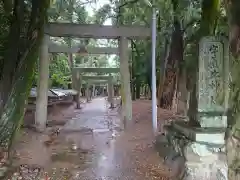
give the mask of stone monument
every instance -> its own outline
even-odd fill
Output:
[[[162,137],[158,139],[156,144],[160,144],[165,146],[165,155],[163,150],[159,154],[164,156],[165,162],[172,169],[172,173],[173,178],[187,180],[227,180],[227,172],[228,172],[225,143],[225,135],[227,127],[227,118],[229,89],[228,83],[229,69],[229,60],[228,41],[223,38],[213,37],[203,37],[199,43],[199,62],[197,90],[197,100],[198,104],[197,115],[197,119],[200,125],[199,127],[194,127],[189,125],[188,118],[174,122],[164,127],[166,133]]]

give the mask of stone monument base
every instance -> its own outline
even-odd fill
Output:
[[[221,140],[223,129],[215,129],[215,131],[209,132],[206,130],[208,128],[201,128],[187,127],[185,122],[177,122],[170,125],[165,126],[165,134],[159,135],[156,140],[156,147],[159,154],[164,160],[164,164],[168,166],[171,171],[172,179],[191,180],[227,180],[228,169],[227,165],[227,161],[225,149],[225,142]],[[218,139],[208,139],[210,141],[206,143],[207,139],[203,141],[205,139],[200,138],[201,142],[198,142],[198,137],[203,137],[207,135],[209,133],[214,137],[214,133]],[[221,144],[216,144],[213,142],[218,142]]]

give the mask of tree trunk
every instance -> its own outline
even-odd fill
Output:
[[[144,85],[144,97],[147,98],[148,98],[148,86],[146,85]]]
[[[136,96],[135,83],[132,83],[131,85],[132,93],[131,91],[132,95],[132,100],[136,100]]]
[[[177,53],[175,52],[174,51],[172,47],[169,55],[167,63],[164,78],[165,76],[163,83],[163,89],[161,97],[163,100],[160,105],[161,108],[170,109],[172,108],[172,105],[176,89],[177,78],[178,70],[178,64],[177,59],[173,58],[172,55],[173,53]],[[172,42],[172,44],[175,43],[177,42]],[[173,41],[175,39],[173,38],[172,38]],[[174,37],[174,35],[172,36]]]
[[[152,83],[151,72],[150,68],[151,68],[150,66],[148,73],[147,88],[147,96],[150,101],[152,98],[152,90],[151,92],[152,88]]]
[[[179,70],[179,62],[181,57],[179,57],[180,53],[179,51],[182,51],[182,49],[180,45],[182,45],[181,37],[181,30],[179,21],[176,21],[175,24],[175,29],[172,35],[172,39],[170,52],[168,58],[164,77],[163,85],[163,89],[161,97],[163,99],[162,103],[164,104],[160,104],[160,107],[167,109],[172,109],[173,102],[176,94],[178,74]]]
[[[239,180],[240,178],[240,135],[236,135],[232,134],[227,140],[227,157],[229,169],[228,172],[228,179],[231,180]],[[237,130],[240,132],[240,129]]]
[[[173,11],[174,13],[173,23],[174,29],[172,33],[171,43],[170,48],[170,52],[167,61],[166,70],[164,76],[165,78],[162,84],[163,84],[162,98],[163,98],[162,104],[159,106],[166,109],[171,109],[176,106],[175,104],[178,99],[177,94],[177,85],[179,77],[180,67],[180,63],[182,63],[183,59],[183,35],[180,22],[178,16],[177,11],[179,4],[178,0],[172,0]]]
[[[14,81],[14,74],[16,70],[18,63],[18,52],[20,48],[20,39],[21,41],[20,34],[21,30],[22,32],[23,26],[23,21],[22,16],[24,9],[24,3],[19,1],[20,2],[15,3],[13,13],[12,21],[9,34],[8,36],[8,40],[7,49],[5,53],[4,64],[1,80],[1,107],[2,109],[5,105],[8,99],[9,94],[11,90],[13,81]]]
[[[133,41],[132,39],[131,43],[131,47],[132,51],[131,56],[132,54],[131,59],[132,60],[131,63],[130,70],[131,74],[130,72],[131,82],[131,92],[132,100],[136,100],[136,96],[135,85],[135,75],[136,77],[135,72],[135,65],[136,67],[135,61],[134,46],[136,49],[136,46]]]
[[[132,100],[136,100],[135,91],[135,78],[133,66],[133,62],[132,64],[131,69],[130,73],[131,71],[131,83],[130,81],[131,85],[131,92]]]
[[[161,106],[162,96],[163,89],[165,78],[165,72],[167,61],[167,59],[169,51],[169,43],[167,37],[165,40],[165,44],[164,51],[163,60],[161,62],[160,68],[161,67],[159,80],[158,95],[158,106]]]
[[[24,45],[21,50],[16,51],[18,60],[17,67],[11,67],[15,69],[15,73],[12,75],[14,82],[12,83],[6,103],[1,114],[0,123],[0,129],[1,133],[0,140],[1,147],[5,148],[9,150],[11,147],[14,138],[21,125],[24,113],[25,107],[27,104],[28,96],[31,88],[35,70],[34,70],[38,55],[38,51],[40,46],[43,35],[43,28],[46,17],[47,12],[47,8],[49,4],[48,0],[41,1],[32,1],[32,12],[30,20],[26,23],[30,23],[27,34],[24,38],[28,39],[21,39]],[[12,61],[7,54],[5,57],[5,61]],[[3,78],[5,75],[3,73]],[[23,16],[23,14],[20,15]]]
[[[187,116],[188,105],[189,95],[186,85],[186,71],[184,68],[183,71],[180,77],[179,76],[178,89],[178,100],[177,109],[177,113],[182,115]]]
[[[140,97],[141,85],[137,77],[136,82],[136,99],[140,99]]]
[[[148,62],[147,65],[146,79],[147,83],[146,81],[147,85],[148,91],[147,95],[148,93],[148,98],[151,99],[152,98],[152,94],[149,94],[150,91],[151,93],[152,83],[152,61],[150,60],[146,61]]]
[[[229,180],[239,180],[240,178],[240,122],[240,106],[239,102],[240,94],[239,71],[239,58],[231,58],[231,63],[232,65],[231,70],[232,78],[232,82],[235,86],[231,90],[231,98],[229,103],[230,107],[232,120],[230,124],[229,133],[227,141],[227,152],[228,164],[229,168],[228,175]],[[229,36],[230,48],[231,52],[235,57],[239,56],[240,52],[240,18],[239,20],[240,12],[240,1],[229,0],[225,2],[226,9],[229,20]]]
[[[228,121],[229,131],[227,134],[227,149],[226,147],[227,153],[227,159],[229,168],[228,172],[228,176],[229,180],[239,180],[240,178],[240,106],[239,102],[240,94],[239,71],[240,66],[238,61],[240,60],[237,58],[231,57],[233,58],[230,58],[231,62],[229,63],[231,64],[230,71],[232,76],[232,81],[231,83],[235,85],[231,87],[231,94],[229,102],[229,112]],[[234,54],[236,49],[231,49]],[[231,34],[229,37],[230,42],[232,43],[231,40]],[[239,14],[240,16],[240,12],[239,10]],[[231,33],[231,28],[230,31]]]

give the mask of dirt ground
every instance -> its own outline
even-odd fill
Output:
[[[70,119],[75,116],[78,112],[79,111],[75,111],[75,107],[76,107],[75,103],[63,103],[65,104],[60,104],[48,107],[48,124],[46,124],[50,127],[56,125],[64,125],[68,119]],[[34,122],[35,111],[27,111],[25,114],[23,127],[28,127],[35,123]],[[84,107],[84,104],[83,105]]]
[[[147,100],[137,100],[133,102],[133,118],[136,122],[134,125],[134,130],[122,131],[116,131],[118,135],[114,135],[113,131],[106,133],[99,133],[93,137],[93,132],[91,128],[86,128],[76,131],[61,131],[61,126],[54,125],[48,128],[46,133],[41,134],[24,128],[19,137],[15,147],[16,154],[14,158],[14,173],[9,174],[9,179],[15,179],[12,177],[20,177],[27,180],[36,179],[41,179],[48,180],[53,179],[66,180],[70,179],[93,180],[113,180],[118,179],[123,180],[127,179],[134,180],[168,179],[169,169],[161,164],[161,159],[158,155],[153,146],[154,138],[151,127],[151,101]],[[73,119],[81,118],[84,114],[84,109],[85,103],[82,110],[76,110],[74,105],[58,108],[51,112],[50,119],[54,121],[67,121]],[[176,118],[171,112],[158,108],[158,116],[159,130],[161,131],[161,127],[172,119]],[[109,115],[109,109],[105,119],[113,119],[117,110],[113,110]],[[101,158],[107,157],[111,163],[99,160],[99,156]],[[120,170],[116,167],[111,170],[110,166],[116,166],[121,161]],[[101,161],[103,163],[100,170],[98,165]],[[110,177],[103,177],[107,174]],[[114,143],[114,151],[112,149]],[[109,167],[112,172],[109,172]],[[102,120],[100,123],[104,123]]]

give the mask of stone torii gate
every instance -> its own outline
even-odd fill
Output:
[[[113,108],[114,106],[114,98],[113,100],[114,96],[113,81],[113,77],[111,75],[107,76],[87,76],[81,75],[83,76],[79,79],[87,81],[90,80],[106,80],[108,84],[107,88],[108,96],[108,101],[110,104],[110,108]],[[95,89],[96,88],[93,88],[93,92]],[[87,99],[89,98],[88,96]],[[88,92],[88,89],[87,90]],[[89,94],[88,95],[89,97]]]
[[[92,90],[92,97],[95,97],[96,96],[95,92],[96,88],[96,84],[98,86],[105,86],[103,87],[107,86],[108,82],[108,80],[99,80],[95,79],[97,80],[88,80],[88,82],[85,81],[85,83],[83,82],[82,84],[87,84],[87,83],[91,84],[93,89]]]
[[[78,92],[79,96],[80,95],[81,83],[82,80],[90,80],[88,79],[97,80],[108,80],[108,92],[112,92],[113,90],[112,85],[113,87],[112,78],[113,77],[105,76],[83,76],[82,73],[88,73],[92,72],[97,73],[104,73],[109,74],[113,73],[117,73],[121,70],[118,68],[101,68],[89,67],[85,68],[75,67],[77,68],[73,68],[73,72],[72,73],[74,77],[76,77],[75,81],[78,83],[75,83],[77,87],[75,87]],[[113,94],[109,94],[110,97],[108,99],[110,103],[111,107],[113,107],[113,102],[112,97],[113,99]],[[80,104],[79,97],[77,103],[77,108],[80,108]],[[89,100],[88,97],[88,84],[87,87],[86,91],[87,95],[87,100]]]
[[[132,104],[131,99],[130,80],[130,76],[128,58],[128,38],[136,39],[150,37],[151,33],[151,29],[143,26],[107,26],[92,24],[85,24],[63,23],[48,23],[45,28],[45,35],[42,44],[40,55],[39,72],[38,93],[37,97],[35,118],[36,128],[40,131],[44,131],[46,126],[47,116],[47,93],[48,89],[49,67],[49,59],[48,55],[49,51],[50,36],[57,37],[76,37],[80,38],[109,39],[118,39],[119,43],[120,69],[122,93],[121,92],[122,100],[122,117],[124,120],[131,121],[132,117]]]
[[[72,53],[77,53],[81,55],[81,53],[82,49],[85,53],[92,55],[97,54],[118,54],[119,56],[119,50],[118,48],[108,47],[92,47],[86,46],[88,47],[82,46],[77,46],[69,47],[65,45],[57,45],[57,44],[52,42],[52,43],[49,44],[49,53],[69,53],[74,54]],[[87,97],[87,103],[90,99],[90,97],[89,90],[87,87],[86,91]],[[110,101],[111,107],[113,107],[113,101],[111,97],[110,96],[108,99],[109,103]],[[78,98],[77,103],[77,108],[80,108],[80,102]],[[104,79],[108,80],[109,82],[108,85],[109,83],[108,87],[113,86],[109,84],[110,82],[109,78],[107,79],[104,76],[103,80]],[[76,77],[72,74],[73,76],[72,80],[75,81],[77,81]],[[78,87],[74,87],[76,86],[72,87],[77,90],[78,90],[79,95],[80,93]],[[93,93],[95,88],[93,83]],[[96,76],[94,79],[101,79],[103,78],[96,78]],[[90,79],[91,79],[95,76],[91,76]],[[111,94],[109,94],[109,96],[113,95]],[[80,85],[77,82],[78,86]],[[113,91],[111,90],[109,89],[109,91]],[[81,79],[81,80],[85,80],[83,79]],[[74,81],[73,84],[75,83]],[[85,79],[86,80],[86,77]]]

